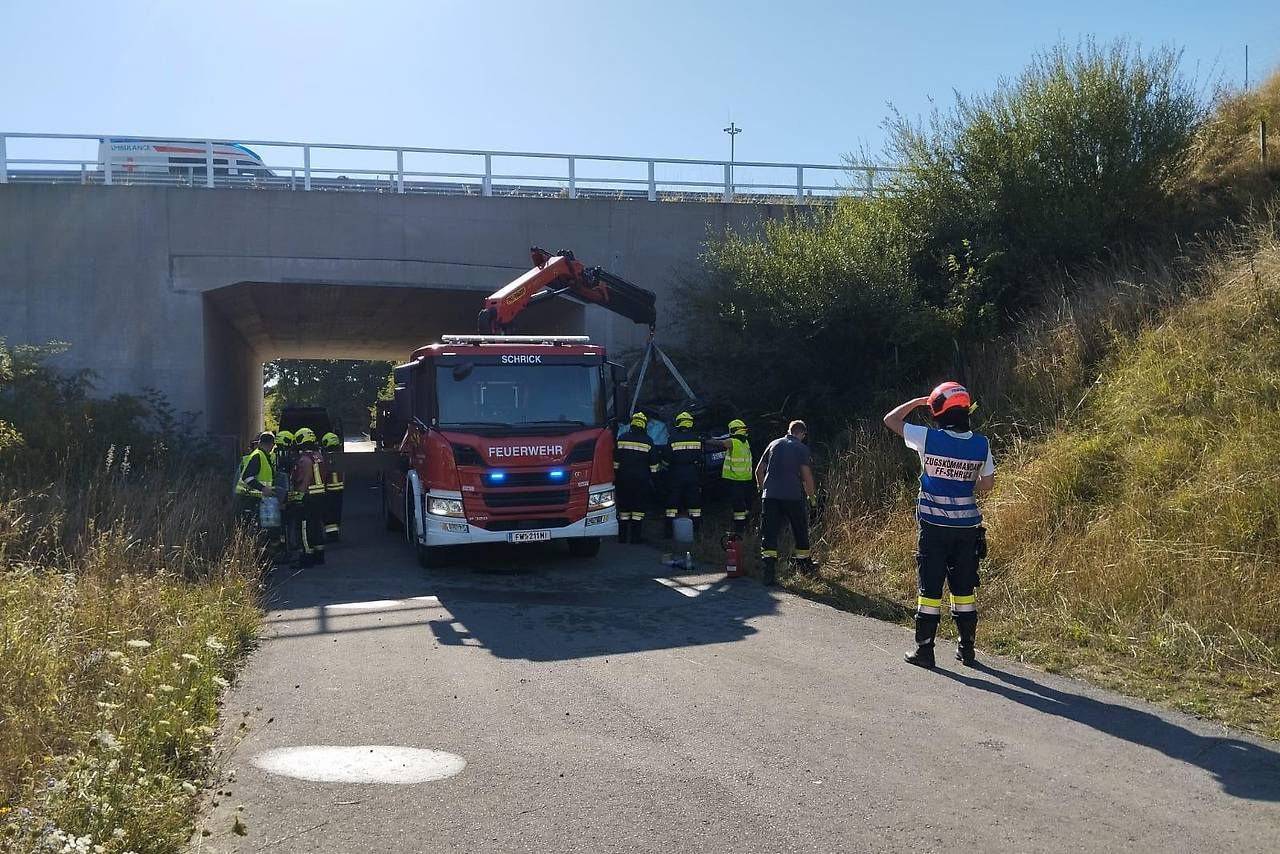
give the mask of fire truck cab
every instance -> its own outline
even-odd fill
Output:
[[[448,547],[481,543],[529,543],[564,539],[574,555],[587,556],[598,553],[601,537],[617,535],[613,477],[613,427],[625,401],[626,371],[606,361],[605,351],[584,336],[480,335],[443,336],[441,342],[417,349],[407,363],[396,367],[389,429],[400,434],[398,465],[383,478],[384,517],[390,529],[402,529],[424,567],[439,562]]]

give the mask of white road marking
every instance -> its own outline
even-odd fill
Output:
[[[654,580],[678,592],[687,597],[693,598],[710,589],[717,586],[716,582],[693,585],[688,585],[675,579],[663,577],[657,577]]]
[[[372,601],[329,604],[323,606],[327,609],[366,609],[370,610],[396,607],[402,604],[400,600],[370,600]]]
[[[380,745],[330,746],[317,745],[277,748],[258,755],[252,760],[255,766],[270,773],[316,782],[379,783],[405,785],[445,779],[456,775],[464,769],[466,762],[461,756],[437,750]]]

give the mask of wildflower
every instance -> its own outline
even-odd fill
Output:
[[[125,837],[126,833],[122,828],[116,827],[112,832],[112,836],[117,839],[121,839]]]
[[[198,657],[189,653],[185,653],[181,655],[182,660],[183,659],[194,666],[200,666],[201,663]]]
[[[184,780],[181,784],[181,788],[186,792],[193,795],[197,793],[197,788],[191,783]]]
[[[99,701],[96,704],[98,708],[109,711],[121,708],[121,704]]]
[[[215,636],[211,635],[206,638],[205,646],[212,651],[220,653],[226,650],[225,645]]]
[[[113,751],[120,751],[122,747],[118,739],[110,732],[105,730],[101,730],[94,735],[94,739],[98,744],[107,749]]]
[[[120,463],[120,471],[123,476],[127,476],[131,469],[131,464],[129,458],[131,446],[125,446]]]
[[[145,640],[139,639],[131,639],[125,642],[127,646],[140,649],[145,649],[151,647],[151,643]]]
[[[212,680],[215,684],[221,688],[225,688],[229,687],[229,682],[223,678],[218,676],[214,676]]]
[[[126,657],[124,653],[117,650],[114,650],[107,653],[107,657],[115,661],[122,661],[126,659]]]
[[[177,689],[173,686],[166,684],[158,684],[158,690],[165,693],[174,693]]]

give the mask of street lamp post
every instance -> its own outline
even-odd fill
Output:
[[[733,178],[733,172],[735,157],[735,147],[736,135],[742,132],[741,128],[737,127],[735,123],[731,121],[730,125],[722,130],[730,136],[731,147],[730,170],[730,185],[732,189],[734,183]]]

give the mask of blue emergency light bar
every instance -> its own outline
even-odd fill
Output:
[[[567,475],[566,471],[562,469],[557,469],[555,470],[551,470],[548,474],[549,480],[557,481],[565,479]]]
[[[487,473],[486,477],[490,483],[500,483],[506,480],[506,476],[505,472],[499,471],[492,471]]]

